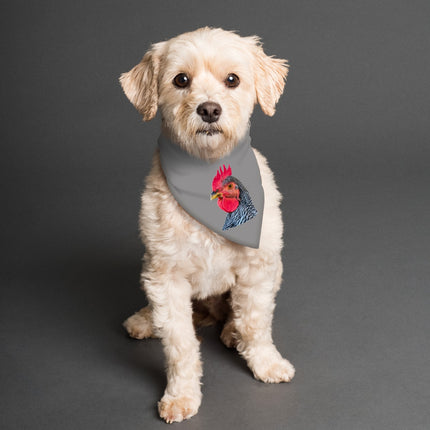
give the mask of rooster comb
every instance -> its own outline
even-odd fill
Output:
[[[220,189],[225,178],[232,175],[230,164],[227,169],[223,164],[217,171],[217,173],[214,178],[212,184],[213,191]]]

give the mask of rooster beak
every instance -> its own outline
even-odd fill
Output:
[[[222,197],[222,194],[219,192],[214,191],[214,192],[211,193],[210,200],[212,200],[216,198]]]

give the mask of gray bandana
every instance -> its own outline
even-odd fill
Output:
[[[247,134],[228,155],[214,162],[208,162],[192,156],[171,141],[162,134],[158,140],[161,165],[171,192],[182,208],[198,221],[213,231],[238,244],[254,248],[259,247],[264,202],[264,195],[259,168],[253,151],[250,145],[251,138]]]

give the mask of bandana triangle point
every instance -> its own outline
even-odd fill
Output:
[[[159,153],[161,166],[166,178],[169,189],[181,207],[191,216],[211,230],[231,241],[241,245],[255,248],[259,247],[264,206],[264,192],[261,182],[261,175],[255,155],[250,143],[249,134],[242,139],[229,154],[219,159],[210,162],[194,157],[163,135],[158,140]],[[213,200],[217,201],[216,205]]]

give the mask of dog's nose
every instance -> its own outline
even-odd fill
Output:
[[[204,121],[210,123],[218,121],[219,118],[221,114],[222,110],[221,106],[217,103],[213,102],[204,102],[197,107],[197,111],[198,115],[200,115],[203,120]]]

